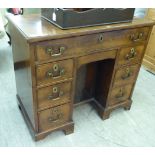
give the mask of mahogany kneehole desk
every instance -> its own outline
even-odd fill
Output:
[[[11,34],[15,73],[17,90],[17,98],[19,102],[19,107],[30,130],[35,140],[38,140],[43,138],[53,131],[58,130],[63,130],[67,134],[73,133],[74,129],[74,123],[72,119],[73,111],[74,113],[73,107],[79,103],[90,102],[97,110],[100,116],[103,120],[109,118],[110,113],[115,109],[121,107],[129,111],[132,102],[131,98],[138,74],[152,28],[155,23],[152,21],[145,19],[136,19],[129,23],[108,25],[66,30],[61,30],[40,17],[41,16],[20,16],[8,17],[9,21],[9,26]]]

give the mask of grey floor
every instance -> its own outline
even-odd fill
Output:
[[[74,134],[66,136],[60,131],[55,132],[46,137],[45,139],[38,142],[34,142],[31,137],[19,110],[17,106],[16,99],[16,90],[14,73],[13,68],[12,56],[11,49],[4,38],[3,40],[0,40],[0,146],[115,146],[113,147],[122,146],[155,146],[155,76],[145,70],[141,68],[140,72],[133,96],[133,103],[132,107],[130,111],[125,111],[122,109],[118,109],[112,112],[110,119],[103,121],[99,117],[94,109],[88,104],[77,107],[74,110],[74,114],[73,119],[75,123],[75,130]]]

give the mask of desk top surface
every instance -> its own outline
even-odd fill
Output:
[[[115,30],[119,30],[128,28],[132,28],[146,26],[151,26],[155,24],[155,21],[154,21],[147,19],[134,19],[132,22],[115,24],[99,26],[95,26],[82,28],[71,29],[67,30],[63,30],[55,26],[41,17],[40,15],[31,15],[26,16],[20,15],[16,16],[12,15],[8,15],[7,17],[10,22],[18,29],[26,39],[29,42],[34,42],[46,40],[62,38],[74,36],[89,34],[103,32]]]

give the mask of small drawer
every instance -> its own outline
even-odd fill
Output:
[[[144,46],[142,45],[140,46],[136,46],[124,48],[122,48],[120,52],[119,56],[118,60],[119,58],[118,65],[132,64],[137,63],[138,63],[142,60],[144,53]]]
[[[38,101],[38,109],[41,110],[43,109],[52,107],[60,105],[65,103],[70,102],[71,98],[71,82],[66,82],[64,83],[63,83],[47,87],[38,89],[37,93]]]
[[[124,86],[113,89],[110,96],[109,105],[114,105],[126,100],[130,98],[130,96],[132,89],[133,86],[131,85],[128,85]]]
[[[70,106],[69,104],[65,104],[60,106],[55,107],[42,111],[38,113],[39,123],[39,132],[41,132],[49,129],[56,128],[68,121],[69,121],[70,113]]]
[[[140,66],[138,65],[133,65],[135,66],[124,67],[120,69],[116,70],[116,72],[114,78],[113,87],[119,86],[124,84],[133,83],[138,73],[139,69]]]
[[[59,39],[57,40],[53,40],[50,42],[51,41],[42,42],[37,45],[36,46],[36,59],[39,61],[50,60],[50,59],[54,60],[58,58],[63,58],[61,57],[65,58],[65,57],[73,55],[73,53],[72,48],[70,51],[70,44],[72,43],[71,40],[73,39]]]
[[[49,84],[54,83],[60,81],[62,81],[69,78],[72,78],[73,74],[73,61],[72,59],[68,59],[68,60],[59,61],[52,63],[50,63],[42,65],[38,65],[36,70],[37,74],[37,85],[41,85],[51,83]]]

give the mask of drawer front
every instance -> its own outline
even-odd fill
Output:
[[[38,99],[38,109],[41,110],[45,108],[46,108],[57,106],[68,102],[71,100],[71,83],[69,82],[65,82],[67,83],[63,83],[47,87],[39,89],[38,89],[37,93]]]
[[[138,73],[139,69],[140,66],[138,65],[133,65],[135,66],[124,67],[120,69],[116,70],[115,76],[114,77],[114,81],[113,85],[114,87],[119,86],[124,84],[128,84],[129,83],[134,82],[135,79]]]
[[[73,74],[73,60],[71,59],[67,59],[69,60],[58,61],[53,63],[43,64],[45,65],[40,65],[38,66],[36,71],[37,73],[37,84],[40,85],[50,83],[54,83],[60,81],[62,81],[69,78],[72,78]]]
[[[150,28],[148,27],[145,27],[141,28],[133,29],[123,30],[107,32],[96,34],[89,35],[85,36],[81,36],[80,39],[80,43],[77,45],[79,46],[77,50],[74,51],[78,53],[76,54],[87,53],[91,53],[96,50],[111,48],[116,47],[128,45],[132,45],[135,43],[143,43],[147,40],[149,33]]]
[[[119,87],[112,90],[110,97],[110,100],[109,105],[114,105],[118,103],[126,100],[130,98],[131,91],[132,89],[132,85],[127,85],[125,86]]]
[[[107,32],[100,33],[88,35],[74,37],[70,38],[60,39],[49,41],[43,42],[37,45],[36,46],[36,59],[39,61],[47,60],[52,59],[59,58],[67,56],[77,55],[86,54],[92,53],[94,50],[98,50],[108,48],[124,45],[130,45],[134,43],[143,42],[148,38],[148,34],[150,29],[149,27],[142,27],[144,28],[130,29],[126,30],[122,30]]]
[[[129,64],[137,63],[141,61],[144,54],[144,46],[142,45],[140,46],[136,46],[132,47],[122,48],[119,55],[118,65],[122,65]]]
[[[64,104],[66,105],[63,105],[55,107],[42,111],[38,113],[39,123],[39,132],[40,132],[50,129],[58,127],[68,121],[69,121],[70,111],[70,105],[68,104]]]
[[[68,56],[72,56],[73,54],[73,49],[71,49],[71,45],[70,44],[72,43],[72,39],[57,39],[59,40],[54,40],[50,42],[46,41],[41,43],[36,46],[36,59],[39,61],[47,60],[51,59],[54,60],[58,58],[62,58],[62,57],[64,58]]]

